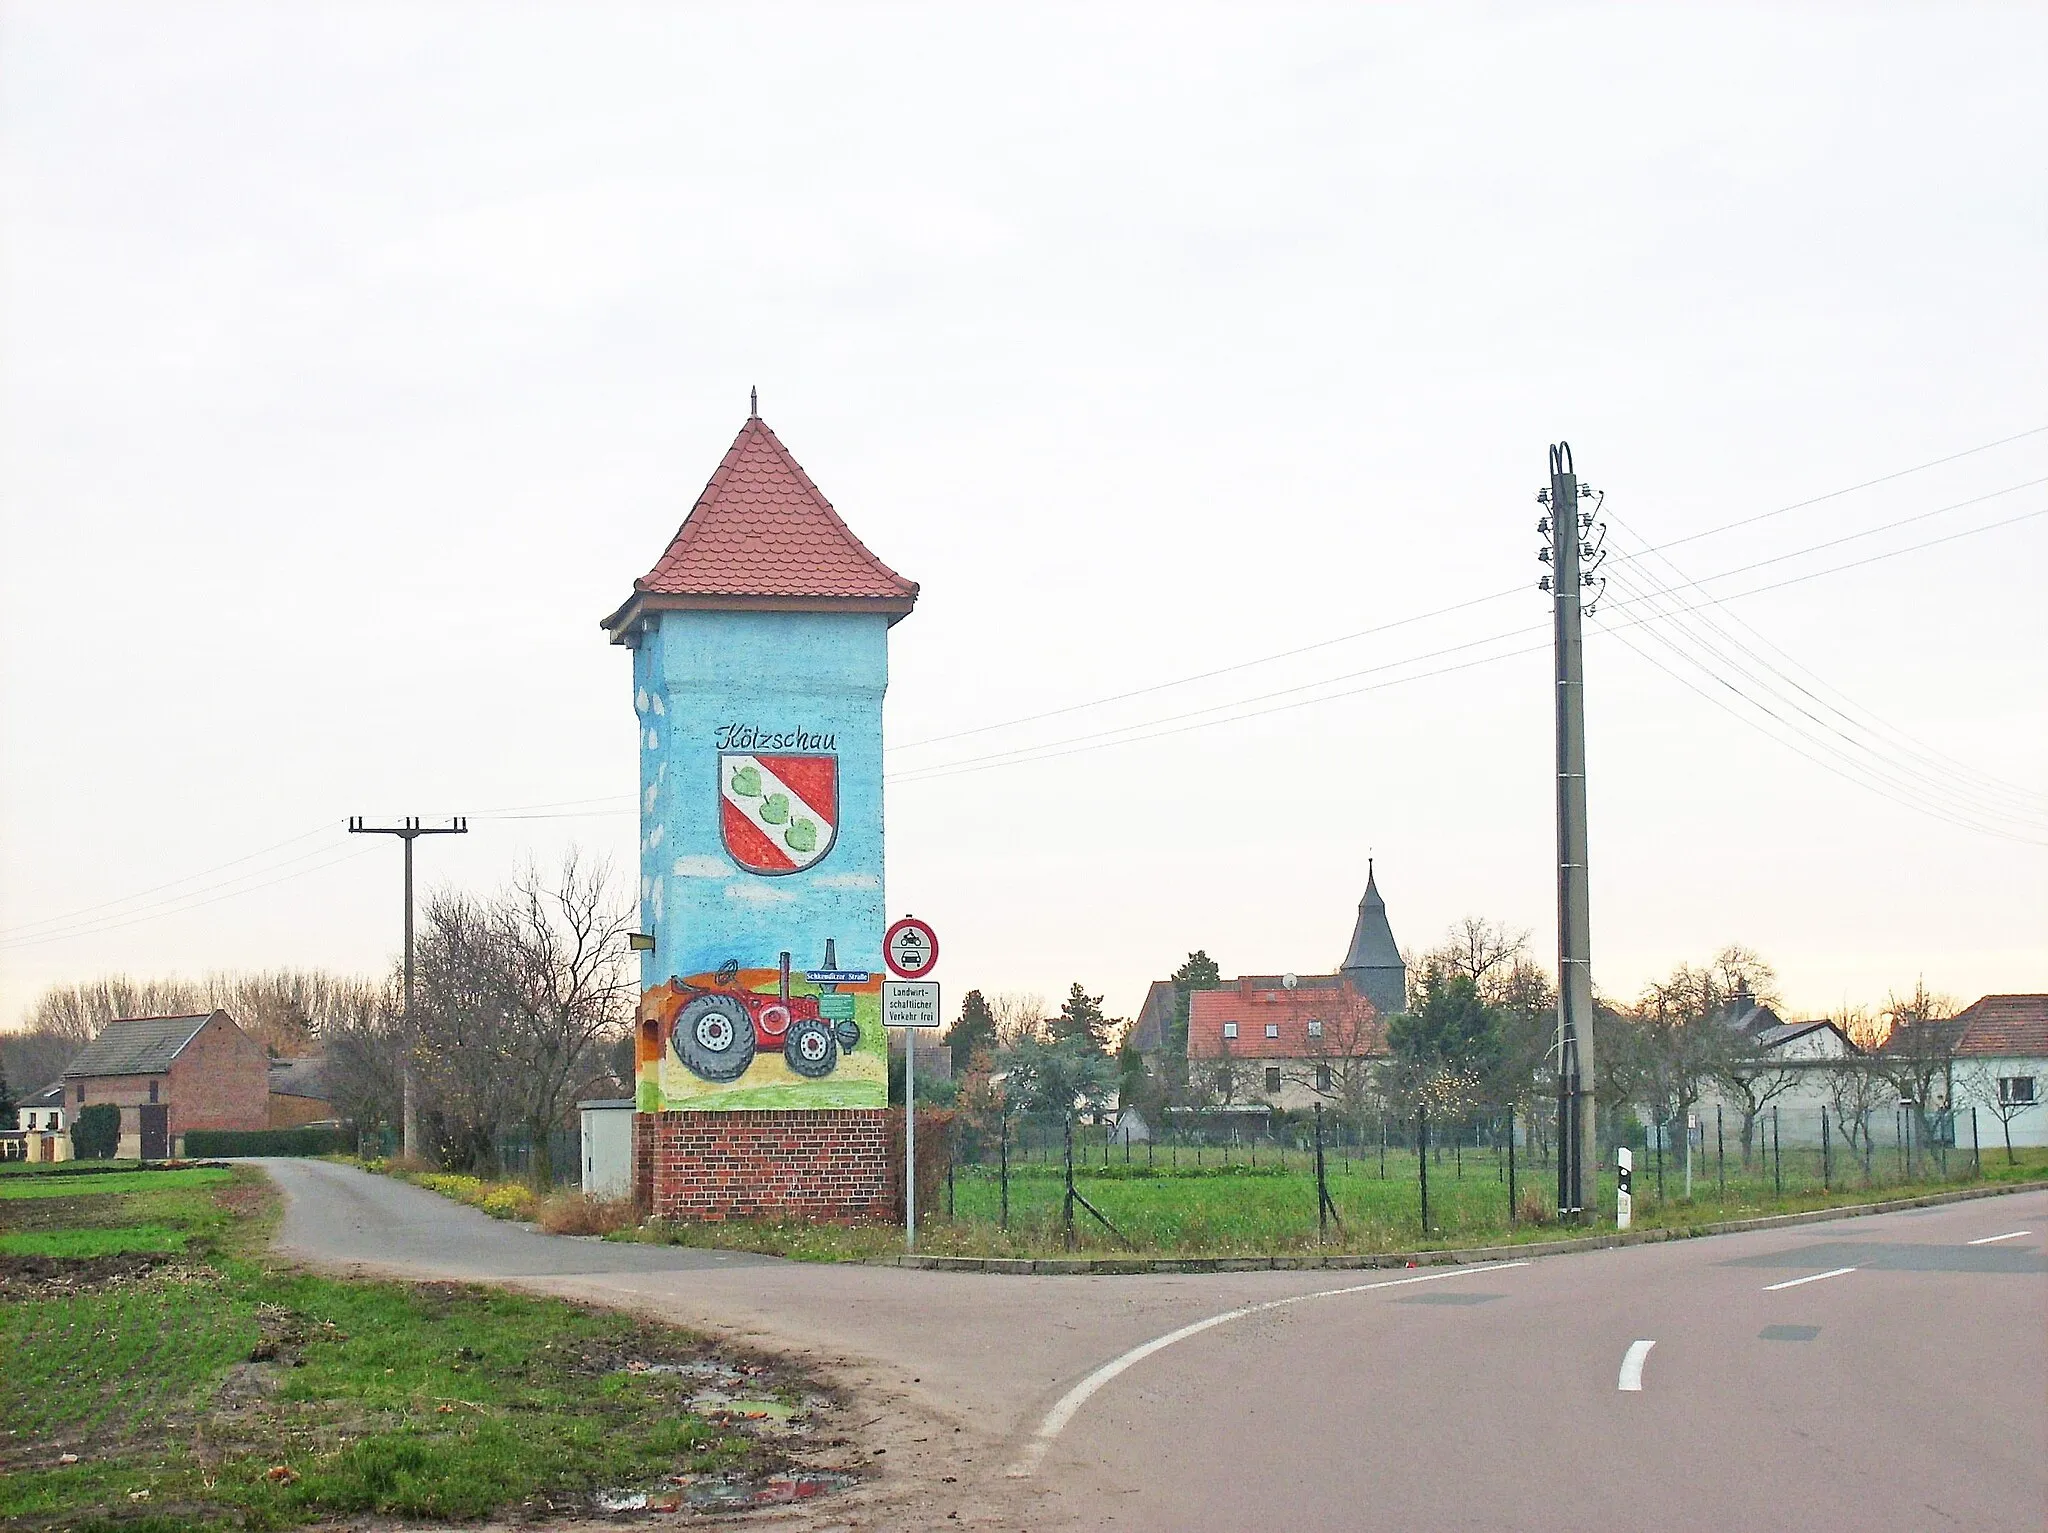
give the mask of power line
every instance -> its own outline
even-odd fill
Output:
[[[2010,834],[1995,822],[2009,812],[2000,807],[1970,802],[1942,777],[1916,765],[1895,761],[1775,687],[1768,676],[1727,651],[1717,637],[1740,647],[1740,640],[1682,618],[1671,626],[1702,651],[1808,723],[1810,729],[1714,669],[1698,656],[1653,626],[1646,636],[1841,764],[1846,775],[1880,792],[1867,778],[1919,797],[1909,801],[1917,808],[1938,802],[1958,822],[1991,834]],[[1764,671],[1777,673],[1759,659]]]
[[[1723,579],[1832,547],[1870,537],[1943,514],[2047,483],[2048,476],[2043,476],[1931,510],[1918,513],[1878,526],[1846,534],[1787,553],[1776,555],[1705,578],[1709,580]],[[1673,544],[1647,546],[1636,554],[1619,556],[1615,562],[1620,563],[1637,560],[1649,555],[1660,555]]]
[[[1849,705],[1845,709],[1786,672],[1724,625],[1713,609],[1723,604],[1712,598],[1689,609],[1701,622],[1806,700],[1870,739],[1854,742],[1875,755],[1901,751],[1915,760],[1898,764],[1934,782],[1938,789],[1977,796],[1992,813],[2037,816],[2048,803],[2048,794],[2010,783],[1936,750],[1836,689],[1734,612],[1726,613],[1728,620],[1812,680],[1813,684]],[[1687,586],[1701,591],[1700,584],[1665,554],[1654,555]],[[1675,591],[1640,570],[1630,577],[1650,580],[1660,594],[1682,600]],[[1609,518],[1631,536],[1638,536],[1618,515],[1608,511]],[[1966,781],[1951,784],[1945,780],[1956,776]]]
[[[929,737],[892,748],[901,751],[919,749],[929,745],[1026,724],[1183,686],[1328,648],[1521,594],[1525,588],[1518,586],[1343,635],[1183,677],[1003,721]]]
[[[175,887],[264,856],[307,839],[330,828],[324,823],[271,846],[233,858],[209,868],[155,885],[128,895],[5,928],[0,928],[0,946],[5,938],[46,926],[67,923],[78,917],[137,901],[157,892]]]
[[[2048,844],[1981,824],[1897,793],[1807,751],[1792,741],[1770,733],[1722,698],[1707,691],[1682,674],[1669,667],[1616,631],[1611,625],[1601,624],[1602,631],[1645,661],[1707,701],[1799,755],[1830,772],[1909,809],[1977,832],[2038,845]],[[1748,698],[1725,679],[1707,672],[1711,679],[1781,724],[1786,722],[1766,706]],[[1651,633],[1683,658],[1684,654],[1661,635]]]
[[[0,949],[26,948],[88,936],[94,936],[202,908],[266,889],[326,870],[368,854],[368,849],[345,853],[278,878],[172,908],[162,909],[101,925],[94,925],[50,935],[0,943]]]
[[[1798,510],[1803,509],[1953,462],[2005,445],[2048,432],[2048,425],[2041,425],[2021,432],[1817,496],[1691,534],[1657,545],[1658,549],[1668,549],[1750,525]]]
[[[891,749],[903,751],[1018,726],[1182,686],[1312,652],[1520,594],[1524,588],[1517,586],[1388,623],[1256,658],[1106,696],[901,744]],[[1643,554],[1674,547],[1832,500],[2048,432],[2046,424],[1846,487],[1644,549]],[[1977,502],[1965,501],[1942,511]]]
[[[1208,709],[1143,721],[1120,729],[1100,731],[907,770],[891,776],[888,781],[908,783],[955,775],[966,770],[984,770],[1003,765],[1017,765],[1219,726],[1275,712],[1332,701],[1380,688],[1372,685],[1286,704],[1281,708],[1261,709],[1145,734],[1135,733],[1199,714],[1247,707],[1254,703],[1417,662],[1456,650],[1517,637],[1535,630],[1529,627],[1505,631],[1467,644],[1383,664],[1374,668],[1278,691],[1256,694]],[[1913,545],[1709,599],[1697,605],[1714,605],[1784,588],[2014,524],[2048,513],[2047,507],[1997,522],[1959,531]],[[1656,611],[1645,617],[1632,618],[1628,623],[1602,625],[1607,630],[1655,621],[1673,614]],[[1548,647],[1539,645],[1470,663],[1487,663]],[[1467,668],[1461,664],[1399,680],[1414,680]],[[1644,599],[1637,596],[1609,604],[1624,609],[1638,605]],[[1703,583],[1752,569],[1754,565],[1703,578]],[[1120,734],[1131,736],[1124,739],[1107,739],[1102,737]],[[1815,547],[1832,546],[1836,539]]]

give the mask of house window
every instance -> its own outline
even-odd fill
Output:
[[[1238,1024],[1233,1021],[1226,1021],[1223,1025],[1223,1038],[1228,1039],[1236,1039],[1238,1035]]]
[[[1316,1090],[1320,1093],[1328,1093],[1332,1090],[1333,1078],[1332,1066],[1326,1064],[1319,1064],[1316,1068]]]
[[[1307,1024],[1307,1036],[1313,1039],[1323,1037],[1323,1022],[1318,1019],[1310,1019]]]
[[[85,1083],[81,1081],[76,1088],[76,1100],[79,1104],[83,1104],[86,1100],[86,1087]]]
[[[1280,1093],[1282,1071],[1277,1067],[1267,1067],[1264,1071],[1264,1088],[1267,1094],[1271,1095]]]
[[[1277,1039],[1279,1036],[1279,1028],[1277,1023],[1269,1022],[1265,1025],[1264,1034],[1267,1039]]]
[[[1215,1091],[1228,1097],[1232,1086],[1232,1072],[1228,1066],[1218,1067],[1214,1074],[1213,1083]]]
[[[1999,1101],[2003,1105],[2015,1105],[2032,1104],[2036,1102],[2036,1078],[2030,1077],[2003,1077],[1998,1080]]]
[[[149,1090],[148,1095],[150,1103],[154,1104],[159,1101],[159,1084],[156,1080],[149,1081]]]

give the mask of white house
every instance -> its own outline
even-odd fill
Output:
[[[69,1125],[66,1117],[63,1082],[59,1081],[24,1099],[18,1105],[18,1127],[24,1131],[51,1133],[67,1133]]]
[[[2048,994],[1985,995],[1956,1017],[1962,1028],[1954,1065],[1952,1099],[1958,1113],[1974,1111],[1979,1139],[1986,1153],[2009,1142],[2014,1148],[2048,1146],[2048,1042]]]
[[[1861,1052],[1837,1025],[1824,1019],[1785,1023],[1771,1008],[1743,995],[1722,1019],[1725,1025],[1747,1037],[1751,1063],[1743,1072],[1766,1120],[1771,1120],[1781,1143],[1819,1143],[1822,1110],[1831,1106],[1832,1066]],[[1748,1108],[1743,1091],[1731,1083],[1709,1082],[1695,1111],[1695,1143],[1705,1150],[1714,1149],[1717,1118],[1732,1143]]]

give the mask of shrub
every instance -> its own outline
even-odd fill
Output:
[[[540,1227],[548,1233],[566,1235],[600,1235],[635,1226],[638,1222],[638,1214],[630,1199],[606,1200],[579,1193],[554,1194],[540,1202],[535,1217]]]
[[[183,1135],[184,1153],[190,1157],[309,1157],[339,1153],[347,1147],[347,1135],[340,1129],[295,1129],[231,1131],[227,1130],[192,1130]]]
[[[101,1103],[80,1107],[74,1118],[72,1132],[74,1155],[79,1159],[112,1159],[118,1151],[120,1115],[117,1105]]]

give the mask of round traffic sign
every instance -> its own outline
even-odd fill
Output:
[[[901,979],[917,979],[928,975],[935,966],[938,954],[938,942],[930,925],[913,917],[907,917],[892,924],[885,933],[884,956],[888,968]]]

